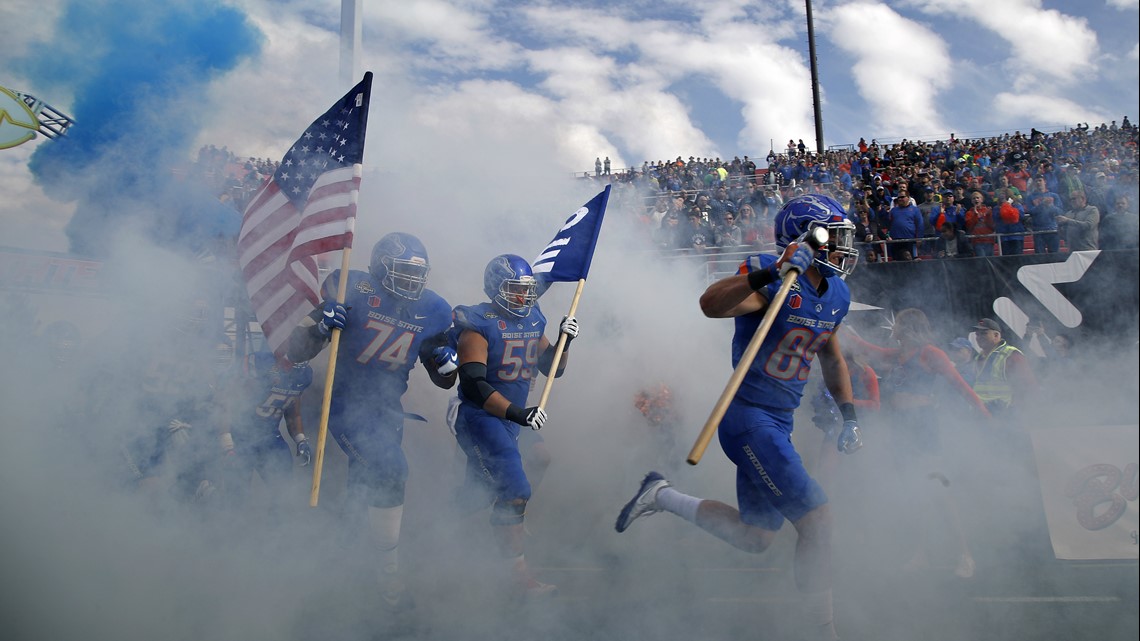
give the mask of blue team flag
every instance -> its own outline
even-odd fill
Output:
[[[570,216],[552,240],[532,263],[532,268],[536,277],[543,285],[543,289],[551,282],[572,282],[586,279],[595,249],[599,232],[607,205],[611,186],[607,185],[604,190]]]

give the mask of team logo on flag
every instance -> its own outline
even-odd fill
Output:
[[[608,201],[611,186],[607,185],[604,190],[570,216],[558,231],[555,236],[532,263],[532,268],[535,276],[540,282],[540,292],[544,291],[549,284],[555,282],[573,282],[587,278],[602,221]]]

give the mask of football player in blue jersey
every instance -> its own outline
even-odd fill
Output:
[[[294,363],[312,360],[329,341],[333,329],[341,329],[328,429],[348,458],[346,514],[350,519],[366,518],[378,556],[379,577],[384,604],[401,610],[411,604],[398,571],[398,547],[408,467],[402,447],[404,413],[401,400],[417,357],[437,386],[447,390],[455,385],[457,364],[455,350],[448,346],[446,333],[451,323],[451,308],[443,298],[426,287],[430,267],[425,247],[417,237],[397,231],[381,238],[373,248],[368,272],[349,271],[344,305],[335,302],[341,271],[332,271],[323,285],[324,302],[296,327],[291,335],[287,358]]]
[[[226,469],[226,495],[238,504],[243,503],[247,496],[253,472],[257,473],[275,496],[274,503],[279,503],[281,485],[286,483],[291,472],[293,453],[280,433],[280,422],[284,419],[287,430],[296,448],[296,455],[302,466],[310,464],[312,452],[301,423],[300,397],[313,381],[313,369],[305,362],[295,364],[276,358],[271,352],[263,351],[248,355],[244,366],[233,372],[237,379],[222,387],[226,392],[220,437]]]
[[[777,244],[784,249],[781,256],[749,255],[737,274],[710,284],[700,299],[702,311],[710,318],[735,318],[735,332],[732,343],[732,363],[735,368],[784,278],[791,270],[799,273],[759,350],[718,427],[722,449],[737,468],[736,485],[739,509],[715,500],[704,500],[680,493],[656,471],[648,473],[634,497],[622,508],[615,527],[622,533],[639,517],[661,511],[675,513],[741,550],[758,554],[768,548],[786,519],[797,531],[794,571],[797,588],[804,597],[811,635],[836,640],[831,601],[831,514],[823,489],[808,473],[792,442],[793,415],[800,402],[814,356],[820,355],[824,381],[838,405],[843,421],[836,443],[839,452],[851,453],[862,447],[847,366],[834,332],[849,310],[850,292],[842,277],[851,272],[858,257],[853,247],[854,227],[837,201],[826,196],[811,194],[790,199],[775,217]],[[803,238],[817,226],[828,231],[828,244],[814,253]]]
[[[484,291],[491,301],[472,306],[456,306],[451,337],[458,348],[460,402],[455,424],[456,438],[467,459],[467,486],[479,488],[492,506],[490,519],[499,549],[507,560],[515,594],[531,598],[555,593],[555,586],[538,582],[528,570],[524,556],[524,513],[533,490],[525,472],[519,448],[520,427],[539,430],[548,419],[543,407],[525,405],[537,370],[549,377],[555,348],[545,336],[546,319],[537,305],[537,282],[528,261],[516,255],[504,254],[491,259],[484,272]],[[575,317],[565,317],[559,331],[567,335],[566,345],[580,333]],[[562,375],[566,361],[564,353],[555,376]]]

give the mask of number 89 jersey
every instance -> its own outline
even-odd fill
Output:
[[[503,314],[493,303],[482,303],[474,306],[457,306],[453,313],[452,344],[456,344],[460,333],[464,330],[470,330],[483,336],[488,342],[487,373],[487,382],[512,403],[524,408],[537,367],[539,346],[546,326],[546,319],[537,306],[532,307],[527,316],[521,318]],[[463,394],[460,387],[460,398],[470,402]]]
[[[783,305],[776,313],[775,320],[735,397],[749,404],[783,410],[795,410],[799,405],[814,357],[825,345],[850,308],[850,292],[846,283],[839,277],[828,278],[826,291],[820,296],[804,275],[800,275],[793,285]],[[766,310],[735,317],[735,332],[732,344],[732,364],[736,366],[760,324]],[[749,257],[738,270],[742,274],[767,268],[778,259],[774,255],[758,254]],[[759,292],[769,301],[773,300],[782,283],[778,280]]]

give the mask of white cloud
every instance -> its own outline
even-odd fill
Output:
[[[1032,86],[1042,77],[1063,81],[1081,80],[1083,74],[1094,70],[1094,62],[1097,52],[1097,35],[1089,26],[1087,19],[1064,14],[1054,9],[1043,9],[1041,0],[1004,0],[1000,3],[986,0],[913,0],[914,4],[927,13],[939,15],[951,15],[975,21],[1008,43],[1013,57],[1010,61],[1016,68],[1012,76],[1022,88]],[[1024,70],[1031,75],[1018,75],[1017,70]],[[961,46],[970,46],[967,41]]]
[[[861,95],[871,106],[876,127],[893,135],[904,136],[923,135],[947,130],[938,111],[936,99],[941,91],[949,86],[952,64],[946,45],[939,35],[922,25],[905,18],[883,3],[857,2],[834,8],[821,16],[831,40],[854,58],[853,73]]]
[[[1040,125],[1072,125],[1080,122],[1105,123],[1112,119],[1102,111],[1074,101],[1054,96],[1004,92],[995,96],[993,107],[999,114],[1012,120],[1036,123]]]
[[[1106,0],[1106,5],[1116,9],[1123,10],[1135,10],[1140,9],[1140,0]]]
[[[1132,48],[1127,55],[1128,58],[1135,61],[1140,59],[1140,43],[1136,43]]]

